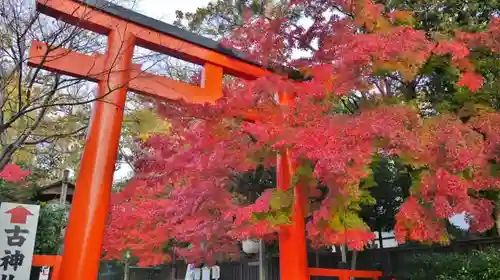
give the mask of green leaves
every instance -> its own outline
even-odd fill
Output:
[[[500,178],[500,163],[496,163],[496,162],[491,164],[491,175],[494,177]]]
[[[142,140],[146,140],[151,136],[155,134],[165,134],[169,132],[170,125],[168,121],[164,118],[160,116],[156,113],[154,109],[150,108],[146,108],[134,111],[126,115],[124,119],[124,129],[126,133],[131,134],[131,136],[136,137]]]
[[[404,259],[402,268],[397,275],[397,279],[414,280],[426,280],[430,279],[443,280],[483,280],[500,279],[500,267],[498,264],[500,261],[500,251],[494,248],[484,251],[476,251],[467,254],[447,253],[432,253],[418,254],[410,258]]]
[[[290,220],[291,215],[291,211],[278,211],[270,215],[267,216],[267,220],[272,224],[277,225],[286,225],[291,223],[291,218]]]
[[[336,213],[334,214],[333,218],[329,221],[329,225],[332,229],[336,231],[343,232],[347,229],[356,229],[365,228],[366,226],[365,222],[359,217],[358,213],[351,211],[344,211],[346,212]]]
[[[294,200],[294,195],[293,188],[289,188],[289,189],[285,191],[278,189],[273,189],[271,199],[269,203],[270,205],[270,210],[266,212],[252,213],[254,220],[261,221],[265,220],[272,224],[277,225],[283,225],[291,223],[290,219],[292,211],[292,207]]]
[[[275,189],[273,192],[271,201],[270,202],[270,206],[272,210],[277,210],[285,208],[288,208],[292,206],[294,199],[294,197],[293,188],[289,188],[288,190],[284,191],[279,189]]]
[[[58,249],[62,244],[62,231],[66,225],[66,216],[68,209],[53,204],[41,203],[40,206],[40,213],[35,244],[35,254],[50,255],[55,255],[58,253]]]
[[[318,184],[318,182],[313,173],[314,171],[313,165],[310,162],[304,161],[296,168],[293,179],[292,186],[292,187],[298,185],[296,184],[300,184],[305,188],[306,188],[310,186],[314,186]]]

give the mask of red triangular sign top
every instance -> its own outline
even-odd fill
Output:
[[[18,206],[5,212],[7,214],[11,214],[11,216],[10,223],[21,224],[26,224],[28,214],[29,215],[33,215],[29,210],[22,206]]]

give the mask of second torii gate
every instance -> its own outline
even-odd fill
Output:
[[[268,71],[244,59],[242,55],[220,47],[219,43],[109,3],[97,0],[37,0],[37,10],[52,17],[106,36],[108,40],[106,54],[90,56],[62,48],[52,49],[42,42],[34,41],[31,46],[29,64],[44,69],[93,81],[98,82],[98,93],[78,176],[64,244],[64,250],[58,280],[90,280],[97,279],[104,231],[109,208],[112,180],[116,160],[127,90],[157,98],[173,100],[183,99],[188,102],[200,103],[213,102],[222,96],[222,83],[223,73],[246,79],[254,79],[268,75]],[[291,226],[282,226],[279,236],[281,280],[308,280],[311,275],[348,277],[344,271],[313,268],[308,269],[301,187],[297,187]],[[139,46],[204,66],[201,87],[190,85],[163,77],[143,72],[131,62],[135,46]],[[293,173],[288,151],[284,151],[279,157],[277,163],[277,177],[278,187],[284,189],[289,187]],[[377,278],[381,273],[358,272],[349,276]],[[289,95],[280,94],[280,103],[285,105],[293,100]]]

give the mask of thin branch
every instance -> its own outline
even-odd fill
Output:
[[[43,118],[47,109],[48,108],[43,108],[39,113],[36,120],[31,126],[27,127],[19,137],[12,143],[6,146],[4,150],[0,154],[0,170],[11,160],[12,156],[17,150],[26,140],[29,136],[32,131],[36,129]],[[48,103],[51,97],[56,93],[57,89],[56,87],[53,87],[51,91],[52,94],[47,96],[44,103]],[[56,80],[58,80],[58,76],[56,76]]]
[[[356,113],[347,105],[347,104],[343,98],[341,98],[341,101],[346,109],[352,114]]]
[[[84,126],[76,130],[66,133],[60,133],[51,135],[35,141],[25,141],[24,144],[27,145],[35,145],[43,143],[50,143],[51,141],[50,142],[51,139],[55,140],[59,138],[62,138],[75,135],[81,132],[86,130],[88,126]]]

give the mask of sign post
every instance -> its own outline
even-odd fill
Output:
[[[29,279],[31,270],[32,260],[39,214],[39,205],[31,205],[11,203],[2,203],[0,207],[0,280],[22,280]]]
[[[50,267],[46,266],[43,266],[40,271],[39,278],[38,280],[49,280],[50,271]]]

